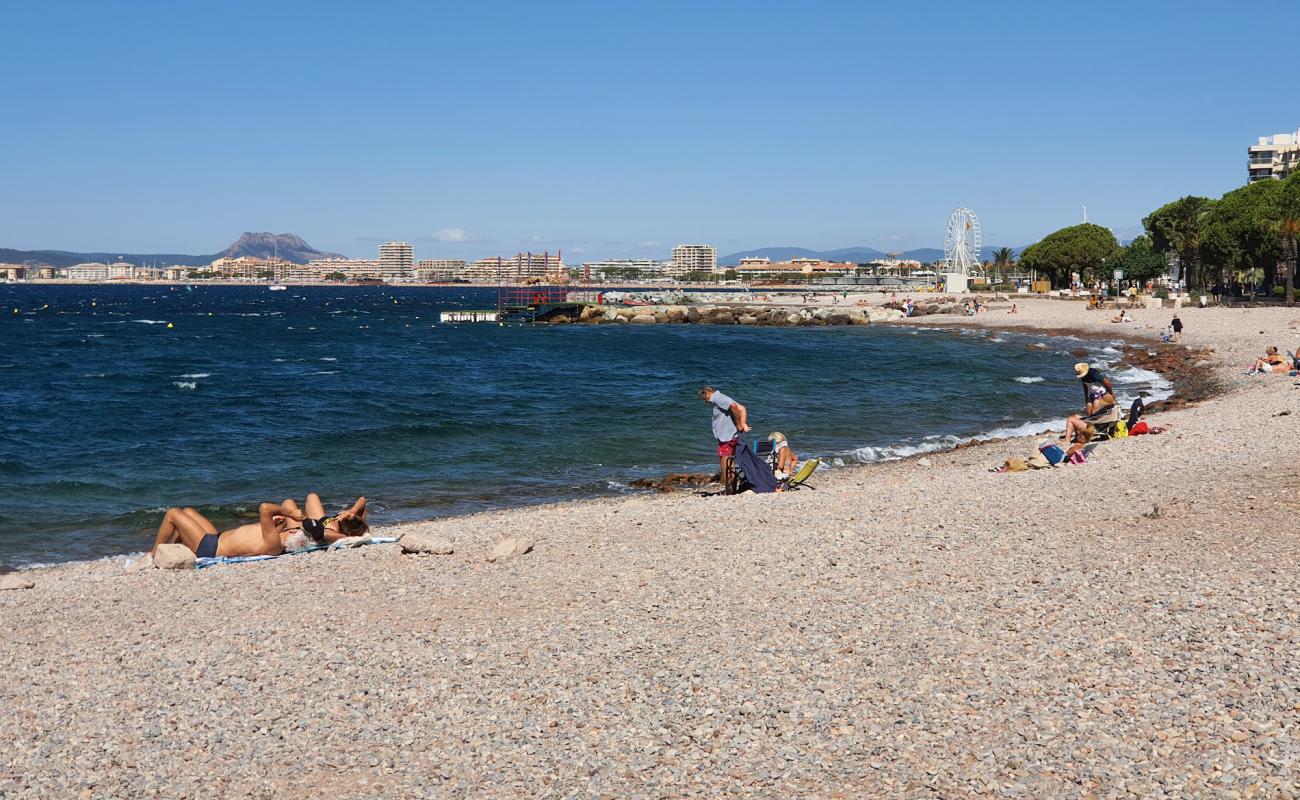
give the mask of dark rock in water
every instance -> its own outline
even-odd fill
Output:
[[[1075,348],[1070,351],[1071,356],[1079,358],[1083,358],[1089,356],[1089,351],[1084,348]]]
[[[660,479],[648,478],[636,479],[629,484],[636,488],[653,489],[663,492],[671,492],[683,488],[704,486],[719,481],[721,477],[704,473],[671,473]]]
[[[850,324],[850,319],[848,315],[838,313],[829,315],[826,319],[827,324],[832,325],[846,325]]]

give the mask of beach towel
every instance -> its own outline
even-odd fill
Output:
[[[337,550],[357,547],[362,545],[392,543],[398,541],[398,537],[364,536],[342,538],[328,545],[317,545],[285,552],[279,555],[233,556],[224,556],[197,558],[195,569],[201,569],[213,566],[263,561],[310,552],[325,550]]]
[[[743,438],[738,441],[734,457],[736,466],[743,474],[755,493],[770,493],[776,490],[776,480],[770,466],[749,447]]]

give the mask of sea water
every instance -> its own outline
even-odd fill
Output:
[[[319,491],[333,509],[363,494],[373,501],[372,522],[391,522],[499,507],[627,492],[630,481],[672,471],[717,469],[707,406],[695,397],[697,386],[709,382],[748,407],[755,437],[781,430],[801,457],[823,456],[829,465],[894,458],[946,447],[972,437],[1037,432],[1056,425],[1082,402],[1069,351],[1088,346],[1097,364],[1115,360],[1117,353],[1078,340],[891,326],[779,328],[701,326],[438,324],[440,310],[494,308],[496,290],[471,288],[311,287],[271,293],[266,287],[2,285],[0,324],[0,562],[16,566],[141,551],[149,544],[164,510],[171,506],[194,505],[222,526],[255,518],[256,504]],[[1158,375],[1131,370],[1121,374],[1128,395],[1166,391]]]

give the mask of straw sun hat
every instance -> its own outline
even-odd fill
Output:
[[[1082,362],[1074,364],[1074,370],[1077,377],[1081,378],[1089,371],[1089,364]]]

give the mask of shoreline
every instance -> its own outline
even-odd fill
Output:
[[[1181,345],[1164,345],[1160,358],[1146,359],[1147,346],[1107,333],[1078,328],[1029,329],[1023,326],[979,324],[992,317],[967,317],[945,316],[940,320],[933,315],[928,317],[903,318],[871,323],[917,329],[943,327],[943,323],[963,329],[974,329],[1048,339],[1078,340],[1119,345],[1118,363],[1129,364],[1155,373],[1171,384],[1170,395],[1148,403],[1148,413],[1158,413],[1205,399],[1222,390],[1209,377],[1211,373],[1206,367],[1189,367],[1191,359],[1178,356],[1187,349]],[[915,449],[911,454],[887,456],[871,460],[846,460],[843,454],[862,447],[841,449],[822,454],[801,454],[801,460],[816,458],[843,461],[818,472],[816,484],[832,472],[871,469],[885,463],[911,461],[933,455],[1010,441],[1038,439],[1050,432],[1058,432],[1062,418],[1028,419],[1017,425],[999,426],[992,421],[989,428],[964,438],[951,433],[934,433],[909,444],[901,441],[871,447],[878,450]],[[534,502],[522,502],[439,516],[397,521],[375,526],[371,533],[376,536],[388,536],[411,526],[467,519],[483,514],[521,512],[536,509],[562,508],[576,504],[609,502],[629,497],[653,497],[676,493],[653,488],[662,478],[647,477],[648,485],[631,491]],[[147,546],[138,551],[110,554],[90,558],[43,562],[18,566],[0,562],[0,575],[12,572],[31,573],[79,565],[106,564],[113,567],[131,563],[148,550]],[[1002,429],[1050,426],[1046,431],[1009,436],[997,435]],[[941,439],[953,440],[930,449],[926,442]],[[720,488],[717,483],[688,488]]]
[[[1275,797],[1294,790],[1300,704],[1300,564],[1292,521],[1300,509],[1300,469],[1291,464],[1300,436],[1291,378],[1239,374],[1263,345],[1300,343],[1300,310],[1182,310],[1190,351],[1214,350],[1209,365],[1183,364],[1217,382],[1218,393],[1160,414],[1168,433],[1103,443],[1088,464],[1006,475],[987,470],[1032,445],[1013,439],[827,473],[813,492],[704,498],[684,493],[601,498],[400,525],[386,530],[446,539],[450,555],[406,555],[394,544],[188,572],[98,568],[94,562],[34,572],[35,589],[0,592],[9,632],[0,645],[12,673],[0,692],[0,793],[6,796],[435,795],[693,795],[727,791],[744,796],[1195,796],[1222,793]],[[1045,304],[1027,304],[1019,326],[1075,325],[1106,338],[1149,342],[1168,312],[1144,313],[1123,329]],[[488,561],[499,539],[529,539],[532,552]],[[950,322],[979,328],[979,317]]]

